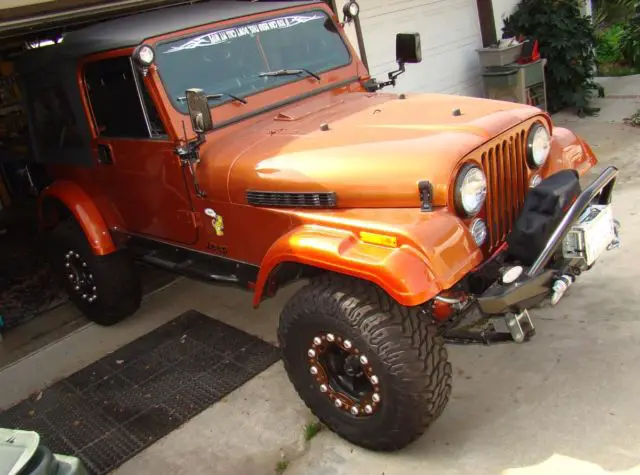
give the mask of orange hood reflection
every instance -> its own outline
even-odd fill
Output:
[[[446,95],[410,95],[406,100],[390,94],[326,94],[279,110],[257,120],[249,127],[243,127],[241,139],[231,129],[217,139],[215,132],[202,149],[202,184],[212,183],[224,164],[228,164],[227,186],[231,203],[246,203],[245,191],[310,192],[332,191],[337,194],[339,207],[414,207],[420,205],[417,183],[428,179],[434,186],[434,205],[445,205],[453,175],[461,160],[487,141],[533,116],[541,112],[537,109],[517,104]],[[453,114],[453,108],[460,109],[461,115]]]

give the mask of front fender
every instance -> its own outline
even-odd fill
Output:
[[[47,202],[54,200],[64,205],[75,218],[83,230],[93,250],[96,255],[106,255],[115,252],[117,248],[112,238],[107,225],[96,205],[80,186],[74,182],[62,180],[55,182],[43,190],[39,199],[39,214],[41,223],[46,223],[45,208]]]
[[[264,290],[274,269],[280,264],[290,262],[302,264],[337,273],[351,276],[371,282],[379,286],[401,305],[409,307],[420,305],[428,301],[453,284],[452,279],[457,279],[473,268],[481,260],[480,251],[469,253],[467,249],[467,238],[460,235],[457,244],[451,241],[440,247],[447,256],[454,246],[465,255],[463,262],[451,262],[451,267],[445,268],[438,258],[433,263],[426,253],[406,240],[401,240],[398,247],[387,247],[366,243],[360,240],[355,232],[317,225],[303,225],[293,230],[276,241],[268,251],[262,262],[255,288],[254,305],[258,306],[261,301]]]
[[[565,169],[574,169],[578,172],[580,176],[584,176],[594,166],[598,163],[595,155],[589,145],[569,130],[564,128],[556,127],[553,132],[553,138],[551,152],[547,172],[548,176]]]

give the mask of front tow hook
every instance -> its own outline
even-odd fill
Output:
[[[568,289],[574,281],[573,277],[569,275],[563,275],[557,279],[553,281],[552,289],[551,302],[552,306],[556,306],[563,296]]]

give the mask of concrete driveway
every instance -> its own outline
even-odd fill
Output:
[[[533,311],[538,334],[530,344],[487,347],[449,347],[455,375],[452,399],[441,418],[412,446],[396,454],[376,454],[351,446],[325,429],[310,441],[304,441],[304,425],[314,420],[290,386],[280,362],[120,467],[117,474],[273,474],[279,461],[286,474],[408,474],[413,473],[456,474],[594,474],[606,471],[640,473],[640,412],[637,401],[640,390],[640,303],[639,296],[640,268],[634,259],[640,252],[640,161],[640,130],[623,126],[622,119],[640,108],[640,98],[626,97],[640,94],[640,77],[608,81],[607,88],[624,97],[603,99],[601,116],[582,120],[565,113],[555,118],[581,134],[593,145],[603,164],[620,166],[622,175],[615,199],[615,211],[623,226],[623,249],[609,253],[573,287],[557,307]],[[64,339],[0,372],[0,406],[16,401],[55,378],[63,377],[169,320],[190,307],[274,342],[279,311],[296,286],[287,289],[254,312],[248,293],[182,280],[147,299],[139,315],[110,329],[86,325]]]

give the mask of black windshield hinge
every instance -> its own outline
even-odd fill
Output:
[[[420,209],[424,212],[429,212],[433,210],[433,188],[432,184],[428,181],[420,181],[418,184],[419,193],[421,202],[422,204]]]
[[[200,143],[192,142],[185,145],[177,147],[176,151],[180,159],[181,166],[188,168],[192,178],[195,193],[200,198],[206,197],[206,193],[200,188],[196,173],[196,166],[200,163],[199,152],[199,147]]]

